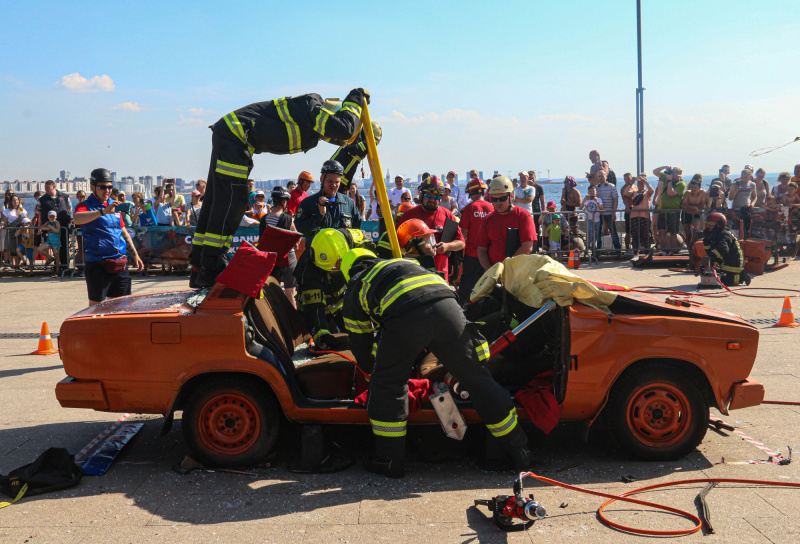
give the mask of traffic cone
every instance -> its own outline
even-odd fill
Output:
[[[574,251],[574,258],[575,256],[574,265],[574,269],[579,269],[580,267],[580,250],[576,248]]]
[[[575,259],[574,250],[570,250],[567,264],[566,268],[568,269],[572,269],[576,268],[575,265]]]
[[[794,316],[790,300],[790,297],[786,296],[783,305],[780,318],[778,323],[772,326],[775,327],[800,327],[800,323],[797,323]]]
[[[47,323],[43,322],[39,339],[38,349],[30,354],[35,355],[49,355],[58,353],[60,351],[54,348]]]

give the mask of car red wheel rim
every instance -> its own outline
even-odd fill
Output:
[[[687,397],[674,385],[662,383],[657,383],[641,388],[632,395],[627,410],[628,427],[638,441],[649,446],[658,447],[669,446],[677,443],[684,437],[688,430],[691,417],[691,408]]]
[[[258,440],[260,433],[260,419],[254,405],[250,399],[239,394],[223,394],[212,397],[198,414],[198,422],[199,438],[205,448],[214,454],[230,456],[236,455],[246,452]]]

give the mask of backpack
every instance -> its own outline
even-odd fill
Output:
[[[32,463],[13,470],[6,476],[0,475],[0,492],[12,498],[11,502],[0,503],[0,509],[15,503],[25,495],[30,496],[73,487],[78,484],[83,475],[82,469],[75,464],[73,455],[63,448],[49,448]]]

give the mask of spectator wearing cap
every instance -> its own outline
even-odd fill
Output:
[[[57,212],[54,210],[49,210],[46,221],[39,228],[45,240],[36,248],[34,255],[34,260],[39,255],[47,255],[52,249],[52,256],[55,262],[54,278],[59,273],[60,255],[59,251],[61,244],[60,233],[61,225],[57,218]]]
[[[458,215],[458,206],[456,200],[452,195],[452,186],[448,183],[444,183],[444,195],[439,205],[451,211],[454,215]]]
[[[190,203],[186,205],[185,213],[187,226],[196,227],[202,205],[202,193],[198,190],[194,190],[191,194],[191,199]]]
[[[396,210],[402,201],[402,196],[405,194],[411,195],[411,192],[409,188],[404,187],[404,178],[400,174],[394,177],[395,188],[391,189],[389,193],[389,197],[392,213],[396,213]]]
[[[298,207],[303,200],[309,196],[308,192],[307,192],[315,181],[314,175],[307,171],[302,171],[298,177],[297,185],[295,188],[287,187],[290,192],[290,197],[288,202],[285,207],[285,212],[293,216],[296,215]]]
[[[59,257],[57,261],[59,264],[68,265],[68,241],[69,235],[68,228],[71,224],[72,204],[67,194],[57,190],[55,182],[52,180],[45,181],[45,194],[38,199],[37,207],[40,214],[40,221],[44,221],[45,217],[49,219],[49,212],[54,210],[57,214],[57,219],[62,230],[58,233],[60,237],[60,242],[58,248]],[[57,266],[56,273],[61,272],[61,266]]]
[[[253,218],[260,220],[261,216],[257,216],[257,213],[265,214],[270,211],[270,207],[267,201],[267,197],[264,191],[260,190],[256,191],[255,201],[254,205]],[[256,206],[259,202],[261,203],[260,210],[255,210]]]
[[[113,187],[110,173],[105,169],[95,169],[91,175],[90,181],[91,193],[87,199],[76,207],[74,218],[75,225],[81,226],[84,240],[86,265],[84,270],[90,306],[95,305],[106,299],[129,295],[131,291],[131,281],[128,271],[126,253],[130,253],[139,272],[143,271],[144,266],[122,220],[116,211],[117,202],[109,200],[110,191]]]
[[[514,188],[514,205],[525,211],[532,215],[532,203],[534,199],[535,192],[535,188],[529,185],[527,172],[522,171],[518,173],[519,185]]]

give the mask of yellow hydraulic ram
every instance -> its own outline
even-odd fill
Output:
[[[402,257],[386,188],[383,179],[382,170],[372,127],[368,104],[364,101],[362,112],[362,123],[366,138],[368,157],[372,178],[375,185],[379,203],[391,246],[393,255],[396,259]]]

